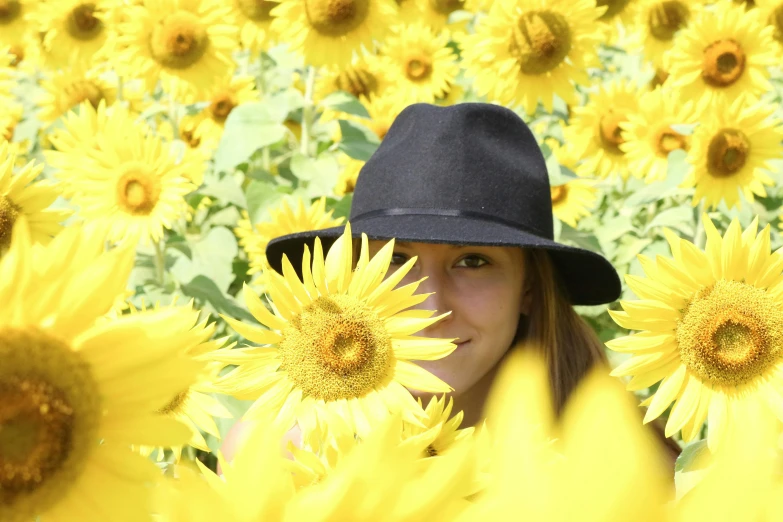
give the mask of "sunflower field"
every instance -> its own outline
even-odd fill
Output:
[[[783,250],[783,0],[0,0],[0,522],[428,521],[541,520],[564,521],[783,521]],[[596,370],[581,383],[559,416],[552,409],[546,365],[532,350],[516,350],[500,371],[481,426],[461,426],[463,413],[454,411],[447,384],[415,363],[449,356],[453,341],[415,335],[443,317],[413,308],[425,300],[415,284],[398,286],[411,262],[388,274],[393,241],[370,257],[366,238],[354,250],[347,221],[357,177],[400,111],[417,102],[449,105],[466,102],[498,103],[517,112],[533,131],[548,162],[556,241],[603,253],[624,279],[620,303],[575,307],[606,345],[612,375]],[[318,240],[297,268],[285,260],[281,275],[267,266],[265,246],[277,236],[347,224],[346,233],[327,250]],[[648,425],[655,422],[683,450],[673,468]],[[248,428],[231,459],[220,448],[238,421]],[[426,405],[408,390],[436,394]],[[295,425],[300,442],[283,444]]]

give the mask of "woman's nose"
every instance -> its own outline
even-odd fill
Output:
[[[416,294],[430,294],[425,300],[414,308],[422,310],[432,310],[437,314],[441,314],[450,310],[447,301],[447,289],[445,283],[445,277],[434,270],[420,271],[419,277],[426,277],[426,279],[419,284]]]

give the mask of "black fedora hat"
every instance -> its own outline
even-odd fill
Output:
[[[553,221],[550,186],[544,158],[533,134],[517,114],[501,106],[481,103],[464,103],[446,107],[418,103],[406,107],[396,118],[380,146],[363,167],[356,183],[349,220],[355,238],[365,232],[370,239],[392,239],[414,242],[501,246],[544,249],[548,251],[572,304],[591,305],[613,302],[621,295],[621,285],[617,272],[605,258],[595,252],[558,243],[553,240]],[[300,266],[305,243],[312,249],[315,237],[320,237],[326,247],[344,231],[343,226],[282,236],[269,242],[265,252],[270,266],[280,272],[284,253],[295,267]]]

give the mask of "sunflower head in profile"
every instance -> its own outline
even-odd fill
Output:
[[[692,146],[687,159],[692,167],[682,185],[696,188],[692,203],[695,207],[701,200],[714,209],[723,199],[730,208],[741,205],[738,193],[742,192],[748,202],[754,202],[754,195],[766,197],[765,185],[774,185],[774,180],[763,171],[770,168],[769,161],[780,158],[780,144],[783,139],[783,129],[775,114],[775,107],[759,102],[752,104],[744,95],[730,105],[724,101],[719,102],[694,131]]]
[[[397,10],[394,0],[283,0],[272,12],[274,19],[271,27],[281,40],[290,43],[292,49],[301,53],[304,57],[306,63],[315,66],[329,65],[344,66],[350,64],[354,53],[360,53],[362,49],[373,50],[373,40],[382,41],[391,26],[395,24],[397,17]]]
[[[775,39],[779,46],[783,46],[783,1],[779,0],[756,0],[755,3],[759,10],[762,18],[766,23],[774,28],[773,38]]]
[[[0,142],[0,256],[10,247],[14,226],[19,219],[23,217],[29,228],[28,234],[34,243],[47,244],[62,228],[61,224],[72,212],[63,209],[54,210],[49,208],[61,194],[58,185],[46,180],[35,181],[43,169],[43,164],[36,164],[32,161],[15,173],[16,155],[11,151],[12,147],[8,142]]]
[[[692,101],[683,103],[676,93],[659,87],[641,97],[638,110],[628,114],[628,121],[621,123],[623,142],[620,147],[626,156],[631,170],[640,173],[648,183],[665,179],[668,167],[668,155],[675,150],[689,151],[691,137],[675,131],[672,125],[697,123]]]
[[[203,98],[213,79],[228,77],[234,68],[230,53],[237,47],[236,26],[227,22],[231,19],[229,6],[216,0],[146,0],[144,4],[125,7],[128,15],[118,27],[116,58],[123,73],[130,77],[141,77],[146,81],[148,89],[152,90],[160,78],[165,90],[181,101],[188,102]]]
[[[71,66],[87,67],[105,58],[104,53],[109,42],[110,32],[107,21],[110,12],[113,8],[113,2],[106,0],[63,0],[50,4],[40,5],[32,16],[37,20],[40,32],[44,34],[42,43],[43,57],[47,65],[53,69]]]
[[[450,86],[454,81],[459,71],[459,67],[456,62],[456,56],[451,48],[447,46],[448,40],[445,34],[436,35],[432,30],[423,25],[412,25],[401,28],[395,35],[388,37],[383,46],[381,52],[384,57],[385,68],[389,73],[391,82],[408,97],[415,101],[431,103],[438,97],[445,95]]]
[[[596,63],[595,49],[602,38],[596,20],[604,10],[596,7],[595,0],[500,0],[493,3],[488,15],[481,20],[474,34],[466,36],[463,43],[463,61],[468,75],[472,77],[478,94],[507,105],[521,106],[531,115],[540,101],[548,112],[552,111],[554,95],[572,104],[576,102],[574,83],[588,84],[589,79],[585,71],[588,65]]]
[[[257,52],[269,46],[276,39],[271,29],[272,18],[271,11],[279,4],[279,0],[270,1],[266,0],[233,0],[231,5],[233,14],[240,29],[239,40],[243,48],[253,52]]]
[[[269,270],[265,279],[267,293],[275,307],[272,313],[256,294],[246,287],[244,292],[249,311],[267,329],[225,318],[242,337],[260,345],[231,351],[226,362],[238,366],[215,383],[223,392],[257,400],[245,415],[250,419],[272,414],[287,427],[296,420],[306,440],[322,426],[328,431],[355,433],[364,438],[373,424],[393,411],[402,414],[404,419],[414,422],[421,416],[421,410],[405,387],[432,393],[449,392],[451,387],[410,360],[440,360],[456,348],[448,339],[416,337],[415,333],[441,319],[444,315],[433,317],[433,312],[409,309],[425,301],[428,294],[415,294],[419,281],[396,288],[413,265],[414,259],[390,273],[393,240],[370,259],[367,235],[362,236],[361,250],[354,268],[352,239],[350,225],[346,225],[345,233],[335,242],[324,257],[320,241],[316,239],[313,254],[307,249],[303,256],[301,281],[287,257],[283,259],[283,276]]]
[[[87,70],[79,66],[69,69],[65,69],[54,72],[50,78],[41,83],[45,92],[38,101],[40,108],[39,117],[42,121],[51,123],[78,106],[83,102],[88,102],[95,110],[103,100],[108,107],[115,103],[116,97],[116,83],[103,79],[96,70]]]
[[[583,160],[576,171],[579,176],[605,178],[618,176],[626,180],[632,173],[628,167],[628,159],[621,146],[625,141],[621,125],[628,121],[629,116],[638,110],[639,89],[626,79],[619,79],[600,86],[598,90],[591,95],[587,105],[573,108],[573,116],[568,126],[563,129],[565,140],[577,156]]]
[[[259,94],[255,87],[255,80],[252,76],[239,75],[213,82],[206,97],[210,104],[203,111],[202,116],[189,141],[204,142],[219,142],[228,116],[234,108],[245,103],[259,100]]]
[[[341,165],[341,167],[337,183],[335,187],[335,193],[339,196],[343,196],[350,193],[353,193],[360,172],[365,163],[365,161],[355,159],[348,156],[342,156],[339,161]]]
[[[319,230],[337,226],[343,223],[344,218],[332,218],[333,211],[326,211],[326,198],[322,197],[307,206],[300,198],[296,203],[285,200],[268,211],[269,219],[253,224],[245,211],[234,230],[239,240],[239,245],[245,250],[250,262],[249,274],[254,274],[262,272],[267,264],[265,252],[267,244],[274,238],[289,234],[311,230]]]
[[[182,197],[196,188],[189,180],[193,172],[203,168],[202,163],[188,161],[191,155],[178,162],[170,149],[170,145],[166,144],[148,128],[135,122],[126,112],[115,111],[107,124],[95,138],[92,147],[71,149],[70,155],[79,154],[80,161],[73,157],[66,164],[69,170],[58,174],[68,180],[72,191],[72,202],[80,207],[80,216],[87,220],[105,223],[109,231],[109,240],[157,241],[162,237],[164,228],[170,228],[172,221],[187,216],[187,205]]]
[[[721,0],[710,10],[704,9],[699,11],[699,15],[678,35],[674,46],[665,57],[664,66],[670,75],[667,85],[678,90],[684,99],[695,101],[697,111],[712,110],[717,99],[724,98],[731,102],[742,94],[761,95],[770,88],[768,67],[778,63],[774,51],[773,28],[764,23],[757,10],[746,11],[744,7],[727,0]]]
[[[645,57],[657,67],[662,67],[664,54],[673,46],[676,34],[687,26],[689,22],[696,14],[698,6],[697,0],[643,0],[638,2],[635,11],[636,25],[639,29],[637,36],[642,44]]]
[[[371,97],[381,95],[392,85],[390,81],[386,65],[378,56],[364,53],[355,57],[350,65],[324,67],[318,76],[314,88],[314,98],[316,102],[325,98],[330,94],[337,91],[344,91],[362,100],[367,100]],[[321,120],[335,119],[336,115],[324,111]]]
[[[461,410],[452,417],[453,399],[444,394],[439,397],[433,395],[425,408],[420,397],[416,400],[423,409],[425,414],[421,421],[421,425],[404,422],[402,429],[402,437],[403,441],[421,436],[434,429],[434,437],[430,436],[431,439],[422,450],[421,456],[426,458],[446,455],[461,441],[472,436],[475,428],[471,427],[460,429],[464,414]]]
[[[178,389],[189,387],[197,376],[181,353],[188,349],[190,337],[173,334],[194,325],[197,315],[189,311],[164,311],[123,317],[108,324],[98,322],[124,290],[134,263],[135,251],[130,245],[105,251],[105,234],[90,227],[68,226],[45,247],[32,244],[26,223],[19,222],[13,231],[10,252],[0,260],[0,299],[10,312],[0,316],[0,427],[0,461],[4,464],[0,476],[0,517],[3,521],[94,519],[143,520],[149,517],[150,483],[161,473],[151,462],[131,452],[131,444],[181,444],[190,436],[185,425],[153,413]]]
[[[553,213],[556,217],[570,226],[575,228],[581,218],[589,215],[591,210],[594,206],[597,199],[597,190],[594,186],[594,181],[586,179],[575,179],[559,185],[550,186]]]
[[[658,256],[656,261],[640,255],[646,277],[627,275],[626,282],[640,300],[621,302],[624,311],[610,311],[611,316],[622,327],[640,332],[606,343],[614,351],[633,353],[632,357],[616,368],[613,373],[619,376],[633,376],[628,385],[628,389],[641,390],[661,381],[650,401],[645,423],[658,417],[674,402],[666,424],[666,436],[681,431],[684,442],[692,440],[700,433],[704,420],[708,419],[708,444],[713,449],[732,420],[731,411],[745,400],[759,399],[767,403],[778,416],[783,416],[783,397],[780,392],[783,359],[783,255],[770,252],[770,225],[757,234],[758,217],[743,231],[735,218],[722,238],[706,213],[703,218],[707,239],[705,252],[666,229],[666,234],[674,259]]]

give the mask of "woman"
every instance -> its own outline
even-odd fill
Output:
[[[543,348],[549,366],[552,400],[558,413],[581,378],[596,364],[606,363],[602,342],[571,307],[614,302],[621,294],[620,278],[607,260],[594,252],[557,243],[553,239],[551,194],[545,161],[531,131],[513,111],[491,104],[466,103],[448,107],[417,103],[400,112],[380,146],[364,166],[356,184],[349,220],[355,237],[367,233],[374,254],[388,239],[396,238],[392,268],[417,255],[417,263],[400,285],[426,277],[418,292],[432,293],[419,308],[453,313],[417,335],[457,339],[458,348],[445,359],[418,363],[454,387],[455,411],[465,411],[463,426],[477,423],[497,369],[510,348],[523,339]],[[306,243],[312,248],[316,235],[327,245],[342,233],[343,226],[289,235],[270,241],[266,253],[271,267],[280,272],[283,253],[298,267]],[[224,450],[229,458],[243,428],[240,424],[225,440]],[[678,446],[671,441],[673,455]]]

